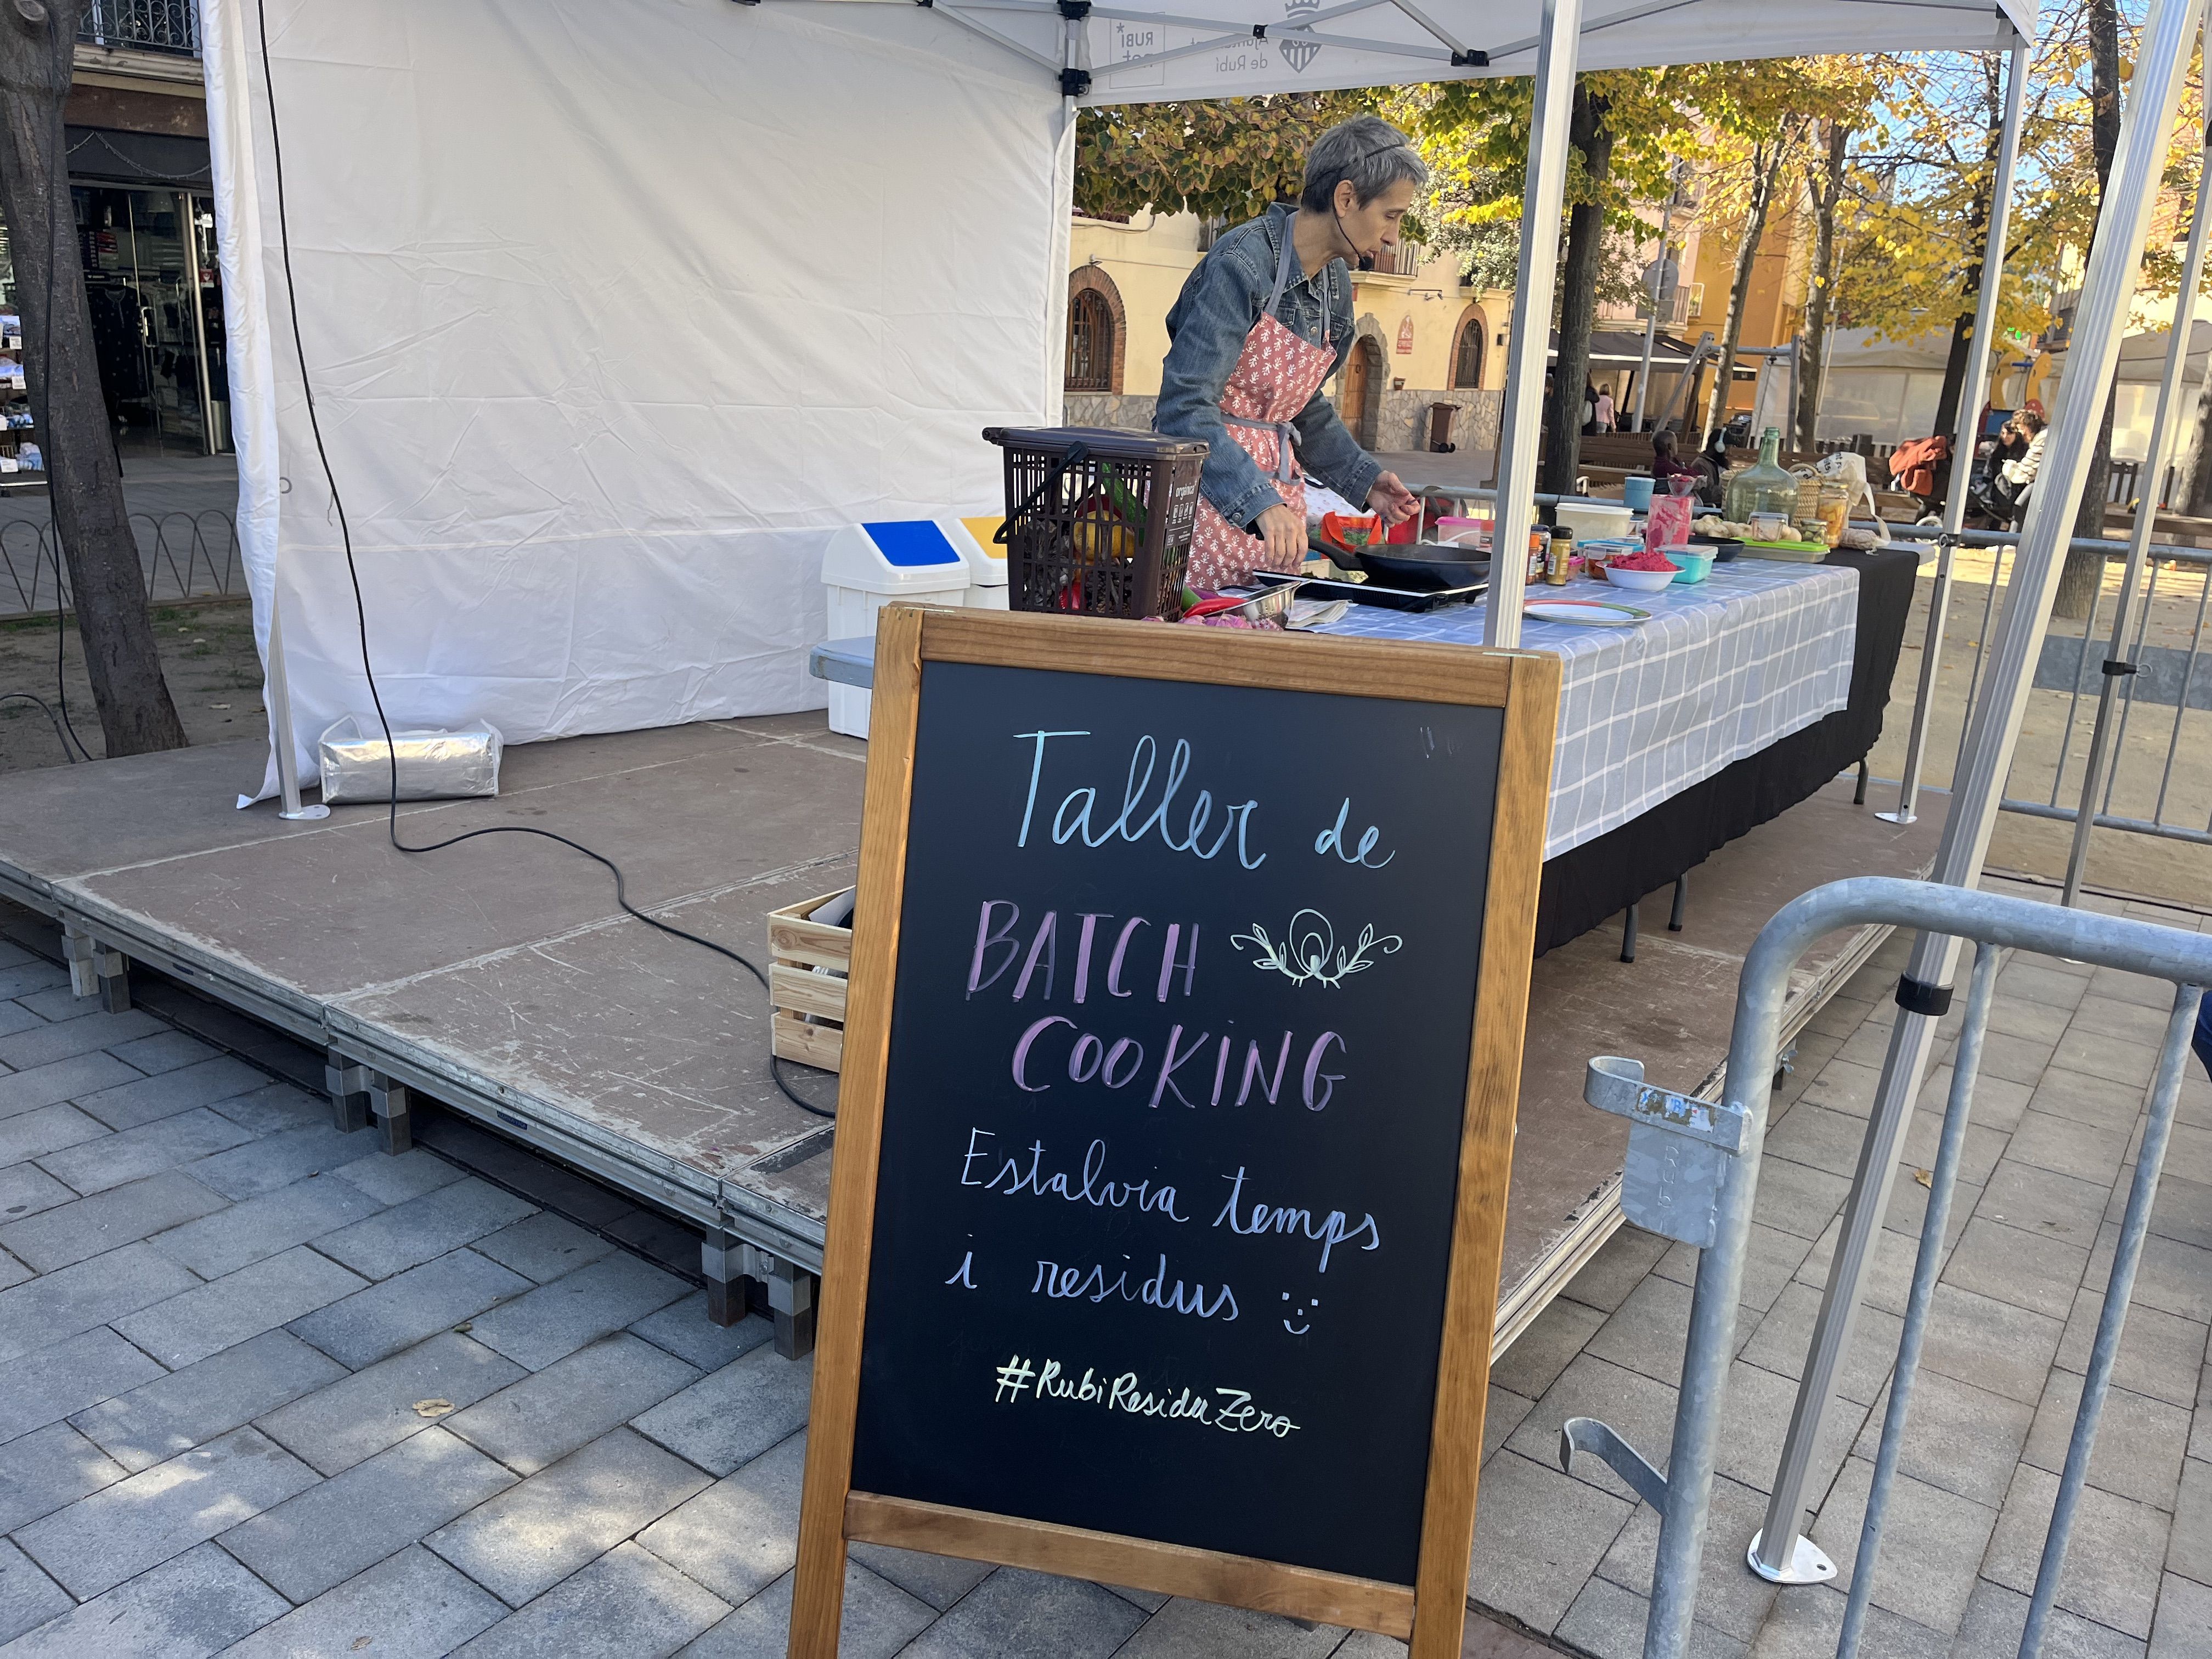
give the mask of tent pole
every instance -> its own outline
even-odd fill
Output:
[[[2126,660],[2127,636],[2138,613],[2136,595],[2163,491],[2164,479],[2178,426],[2183,379],[2189,351],[2195,297],[2204,264],[2208,222],[2205,187],[2212,182],[2212,142],[2203,153],[2189,238],[2144,471],[2150,484],[2138,498],[2118,599],[2115,610],[2061,902],[2069,908],[2078,904],[2099,797],[2103,795],[2112,760],[2112,727],[2121,676],[2133,673],[2135,665]]]
[[[2066,380],[2019,545],[1980,699],[1972,708],[1932,879],[1966,888],[1978,883],[2048,623],[2099,423],[2112,382],[2181,87],[2203,17],[2203,0],[2151,0],[2128,88],[2118,154],[2104,198],[2081,292]],[[1897,992],[1900,1005],[1762,1531],[1751,1541],[1749,1565],[1770,1581],[1803,1582],[1833,1577],[1835,1566],[1801,1534],[1809,1477],[1839,1369],[1850,1348],[1862,1288],[1895,1175],[1899,1149],[1923,1079],[1960,945],[1957,938],[1921,932]]]
[[[1547,362],[1583,0],[1545,0],[1536,71],[1505,397],[1502,417],[1486,643],[1494,648],[1519,646]]]
[[[1914,823],[1929,718],[1937,683],[1958,536],[1962,528],[1995,335],[2030,54],[2029,43],[2018,40],[2011,49],[1999,149],[1992,188],[1978,299],[1962,386],[1927,630],[1897,808],[1875,816],[1900,825]]]
[[[1648,383],[1650,378],[1674,205],[1680,191],[1679,162],[1670,173],[1670,192],[1662,208],[1658,252],[1654,265],[1650,287],[1650,307],[1636,383],[1636,397],[1632,430],[1641,433],[1644,429]]]
[[[281,583],[271,575],[264,695],[282,800],[279,817],[288,820],[316,820],[330,816],[327,805],[302,804],[281,623]]]

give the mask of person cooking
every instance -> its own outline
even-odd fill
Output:
[[[1304,477],[1307,471],[1350,501],[1365,502],[1391,525],[1417,514],[1419,499],[1358,446],[1320,387],[1343,366],[1354,342],[1349,260],[1368,270],[1397,246],[1401,221],[1429,178],[1427,167],[1401,132],[1377,117],[1364,114],[1330,129],[1312,146],[1297,209],[1280,204],[1222,236],[1189,276],[1165,322],[1170,338],[1153,426],[1160,434],[1208,442],[1186,581],[1206,592],[1243,583],[1255,568],[1295,573],[1308,551]]]

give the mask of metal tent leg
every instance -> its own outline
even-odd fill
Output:
[[[2184,73],[2203,19],[2203,0],[2152,0],[2138,42],[2118,153],[2081,289],[2065,382],[2023,532],[1981,697],[1971,712],[1933,881],[1970,888],[1978,878],[2084,483],[2085,467],[2113,376]],[[1812,1462],[1856,1316],[1860,1291],[1897,1165],[1897,1153],[1923,1077],[1960,945],[1956,938],[1922,931],[1899,988],[1900,1006],[1789,1432],[1752,1565],[1763,1575],[1784,1583],[1796,1552]]]
[[[1954,559],[1955,538],[1961,531],[1999,300],[2031,46],[2021,40],[2011,49],[1999,150],[1992,186],[1990,216],[1985,236],[1983,275],[1963,383],[1935,582],[1897,808],[1877,816],[1904,826],[1915,822],[1928,723],[1937,684]]]
[[[1584,0],[1543,0],[1516,290],[1498,463],[1493,564],[1484,642],[1492,647],[1515,647],[1520,640],[1527,567],[1518,550],[1527,547],[1533,514],[1543,394],[1567,169],[1571,116]]]

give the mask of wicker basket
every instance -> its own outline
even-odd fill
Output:
[[[1181,616],[1184,575],[1195,518],[1206,443],[1114,428],[988,428],[982,436],[1004,450],[1006,518],[998,537],[1009,548],[1009,608],[1018,611],[1068,612],[1133,619]]]

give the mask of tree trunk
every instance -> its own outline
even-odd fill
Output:
[[[1956,435],[1973,319],[1988,260],[1985,230],[1995,209],[1992,195],[2002,138],[2002,100],[1998,59],[1991,53],[1984,64],[1986,120],[1983,174],[1986,187],[1968,206],[1967,235],[1979,246],[1966,269],[1934,423],[1934,434],[1949,438]],[[1971,477],[1971,456],[1960,477]],[[1978,400],[1986,388],[1976,388]]]
[[[86,0],[0,0],[0,210],[10,230],[26,343],[27,384],[50,485],[52,527],[66,557],[76,617],[109,757],[185,746],[187,740],[161,672],[137,546],[131,527],[96,362],[68,178],[63,106],[71,82],[75,41]]]
[[[2093,140],[2101,214],[2117,151],[2121,118],[2118,0],[2090,0],[2087,15],[2091,47]],[[2114,422],[2113,397],[2108,395],[2072,532],[2074,538],[2102,538]],[[2087,618],[2100,587],[2106,562],[2102,553],[2068,549],[2053,606],[2053,615],[2069,619]],[[2146,491],[2151,512],[2156,510],[2157,481]]]
[[[1811,185],[1817,228],[1810,287],[1805,316],[1805,346],[1798,389],[1796,448],[1809,453],[1817,447],[1817,421],[1832,337],[1832,290],[1835,275],[1835,217],[1843,187],[1850,131],[1844,123],[1832,118],[1827,124],[1824,162]]]
[[[1562,301],[1550,416],[1553,440],[1545,456],[1538,488],[1542,493],[1573,494],[1579,461],[1579,439],[1583,421],[1598,279],[1603,253],[1604,216],[1601,198],[1576,203],[1570,211],[1567,250],[1561,282]],[[1608,100],[1590,90],[1587,78],[1578,82],[1572,108],[1570,141],[1583,157],[1589,194],[1601,198],[1609,176],[1613,136],[1605,122]]]
[[[1771,150],[1765,144],[1753,147],[1752,195],[1735,270],[1713,389],[1709,396],[1702,441],[1709,441],[1714,430],[1726,422],[1735,360],[1758,250],[1789,144],[1778,137]]]

